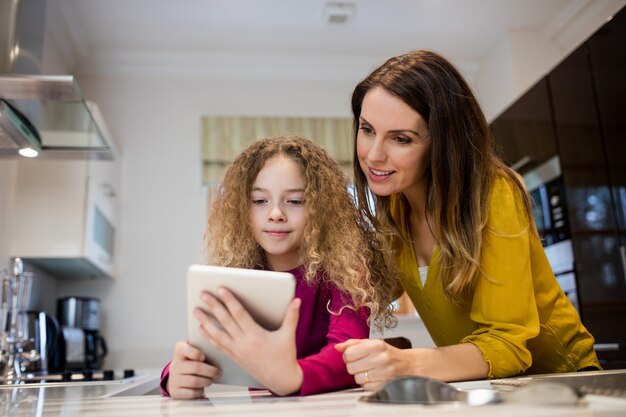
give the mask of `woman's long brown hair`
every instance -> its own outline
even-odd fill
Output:
[[[432,146],[426,207],[433,220],[435,238],[441,249],[441,278],[444,291],[454,302],[463,303],[471,293],[479,274],[483,231],[487,222],[490,191],[496,175],[505,175],[520,190],[528,215],[531,216],[531,203],[522,181],[497,155],[496,146],[485,118],[473,93],[457,69],[443,57],[431,51],[418,50],[389,59],[357,85],[352,95],[352,109],[354,117],[354,171],[358,202],[361,213],[395,244],[411,244],[401,241],[399,231],[390,214],[390,196],[372,196],[367,186],[367,180],[359,165],[356,153],[356,139],[363,100],[368,91],[376,87],[381,87],[401,99],[421,115],[427,123],[432,141]],[[374,201],[376,214],[368,202],[368,197]]]

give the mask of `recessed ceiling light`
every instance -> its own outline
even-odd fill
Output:
[[[22,148],[18,150],[18,153],[22,156],[30,158],[37,157],[38,155],[38,151],[30,147],[25,147],[27,148]]]
[[[350,2],[327,2],[324,7],[324,18],[327,23],[336,24],[344,24],[353,18],[355,11],[355,5]]]

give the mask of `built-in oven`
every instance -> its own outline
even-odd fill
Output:
[[[562,289],[576,309],[580,312],[580,305],[578,295],[574,254],[571,236],[571,230],[568,217],[566,198],[559,157],[555,156],[539,166],[523,175],[524,180],[533,200],[533,216],[548,259],[556,278]]]

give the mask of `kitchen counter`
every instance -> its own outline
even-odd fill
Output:
[[[189,401],[166,398],[157,393],[158,375],[157,371],[141,373],[125,382],[33,385],[11,386],[0,386],[0,415],[15,416],[142,416],[165,416],[169,417],[197,415],[210,416],[224,415],[233,416],[360,416],[413,416],[418,415],[455,416],[530,416],[536,417],[579,416],[622,417],[626,415],[626,398],[608,397],[588,394],[577,406],[543,406],[515,404],[496,404],[477,407],[444,405],[440,406],[398,405],[367,403],[358,400],[366,393],[358,389],[305,397],[273,397],[266,391],[249,392],[244,388],[217,384],[206,390],[207,399]],[[454,384],[460,387],[468,389],[491,387],[487,380]]]

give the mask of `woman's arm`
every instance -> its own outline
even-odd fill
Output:
[[[439,348],[408,349],[404,350],[395,348],[381,340],[359,340],[353,339],[337,345],[336,349],[343,353],[343,359],[350,374],[354,375],[355,381],[368,390],[376,390],[387,381],[397,377],[411,375],[419,375],[447,381],[481,379],[487,377],[488,367],[480,350],[474,344],[466,343]]]

